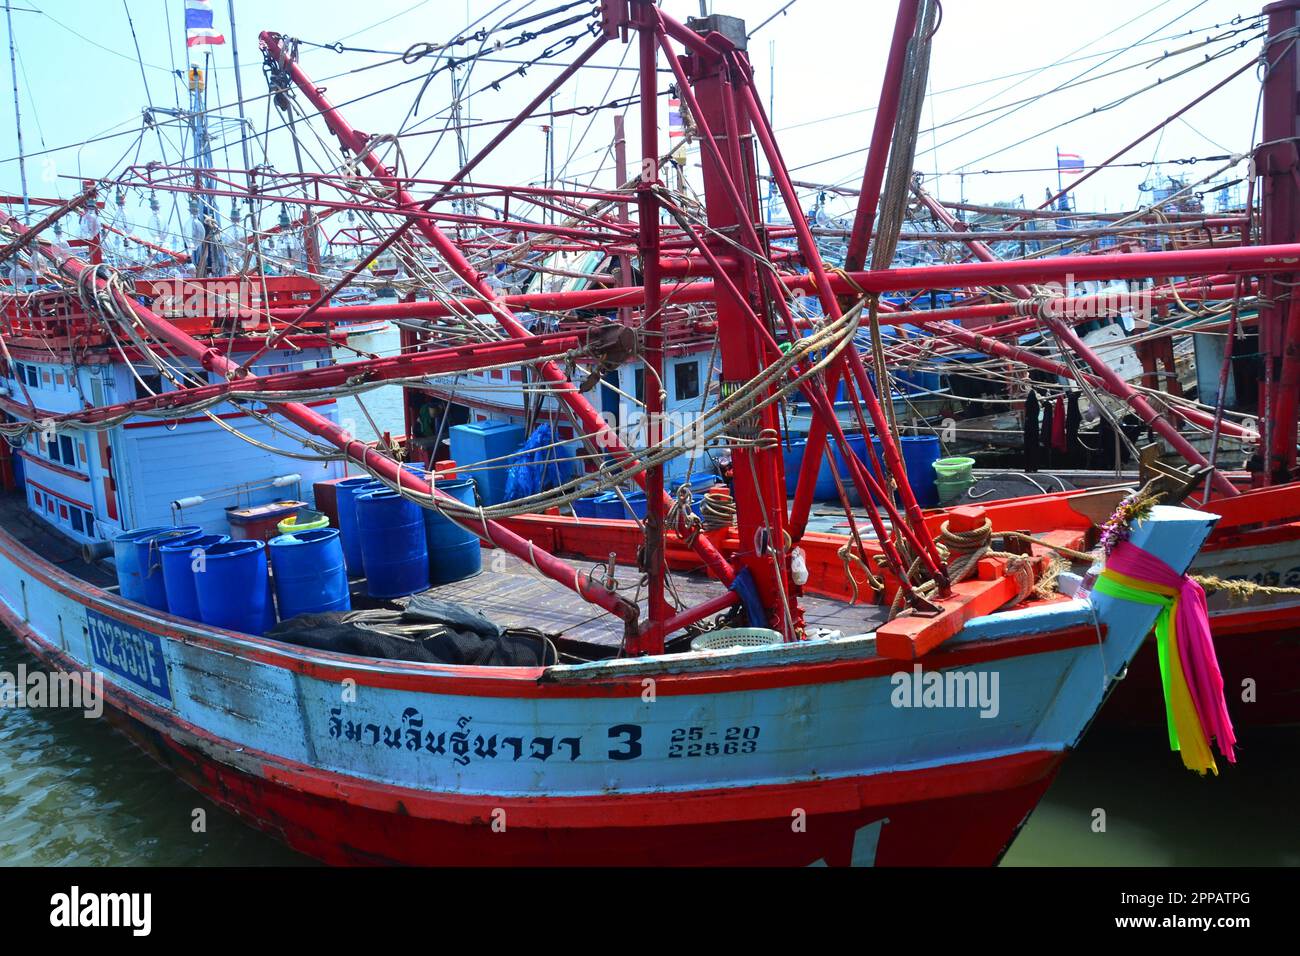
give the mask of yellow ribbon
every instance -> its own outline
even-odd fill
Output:
[[[1201,774],[1208,771],[1217,775],[1217,769],[1188,685],[1178,648],[1176,625],[1178,593],[1176,589],[1145,581],[1109,569],[1103,571],[1094,584],[1095,591],[1120,599],[1161,607],[1155,626],[1156,639],[1171,749],[1179,752],[1185,766]]]

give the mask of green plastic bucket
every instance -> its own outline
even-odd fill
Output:
[[[970,479],[975,462],[974,458],[964,457],[950,457],[939,459],[933,462],[933,467],[938,481],[964,479]]]
[[[318,511],[303,509],[293,516],[282,521],[277,524],[277,530],[281,535],[322,529],[330,527],[328,516]]]
[[[970,476],[964,478],[950,479],[941,478],[936,480],[936,488],[940,504],[945,505],[953,504],[963,497],[966,491],[974,483]]]

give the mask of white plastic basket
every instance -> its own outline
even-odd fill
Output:
[[[721,629],[702,634],[692,640],[691,648],[694,652],[723,650],[741,647],[758,647],[783,643],[783,637],[779,632],[768,628],[743,627]]]

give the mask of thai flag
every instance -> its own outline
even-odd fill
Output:
[[[685,137],[685,127],[680,99],[668,99],[669,140],[679,139]]]
[[[1064,153],[1057,151],[1058,172],[1062,174],[1071,175],[1071,176],[1082,172],[1085,164],[1082,156],[1078,154],[1068,153]]]
[[[187,47],[208,44],[217,45],[226,43],[225,37],[214,29],[214,24],[211,0],[185,0],[185,20]]]

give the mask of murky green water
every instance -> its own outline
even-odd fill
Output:
[[[87,719],[78,710],[0,708],[0,865],[234,865],[291,864],[307,861],[275,841],[254,831],[200,797],[151,760],[103,720]],[[19,663],[31,670],[40,667],[11,634],[0,629],[0,671],[16,674]],[[193,832],[194,810],[205,810],[206,832]]]
[[[1006,856],[1003,865],[1200,866],[1233,865],[1300,866],[1300,828],[1296,821],[1296,805],[1300,792],[1300,728],[1272,729],[1238,728],[1241,745],[1236,766],[1219,761],[1220,776],[1202,778],[1183,768],[1178,756],[1170,752],[1163,728],[1121,729],[1094,726],[1078,751],[1068,757],[1058,778]],[[1105,832],[1093,832],[1095,810],[1104,810]]]
[[[1198,779],[1163,748],[1159,731],[1093,730],[1080,751],[1074,754],[1006,858],[1006,865],[1300,865],[1300,832],[1293,809],[1300,791],[1300,731],[1244,732],[1240,763],[1217,778]],[[296,865],[310,862],[200,798],[100,720],[89,720],[72,711],[0,709],[0,865]],[[0,670],[15,673],[19,664],[38,665],[12,636],[0,630]],[[191,829],[195,809],[206,810],[206,833]],[[1105,833],[1092,831],[1096,808],[1106,810]]]
[[[0,865],[292,865],[312,862],[248,827],[202,798],[152,761],[102,720],[85,719],[78,711],[0,709]],[[362,401],[379,428],[402,432],[401,388],[385,387],[369,393]],[[20,663],[31,669],[39,666],[12,636],[0,628],[0,670],[13,674]],[[391,355],[400,341],[395,328],[354,338],[360,349]],[[340,417],[354,421],[357,432],[370,438],[372,431],[353,398],[340,401]],[[205,810],[206,832],[193,832],[194,810]]]

